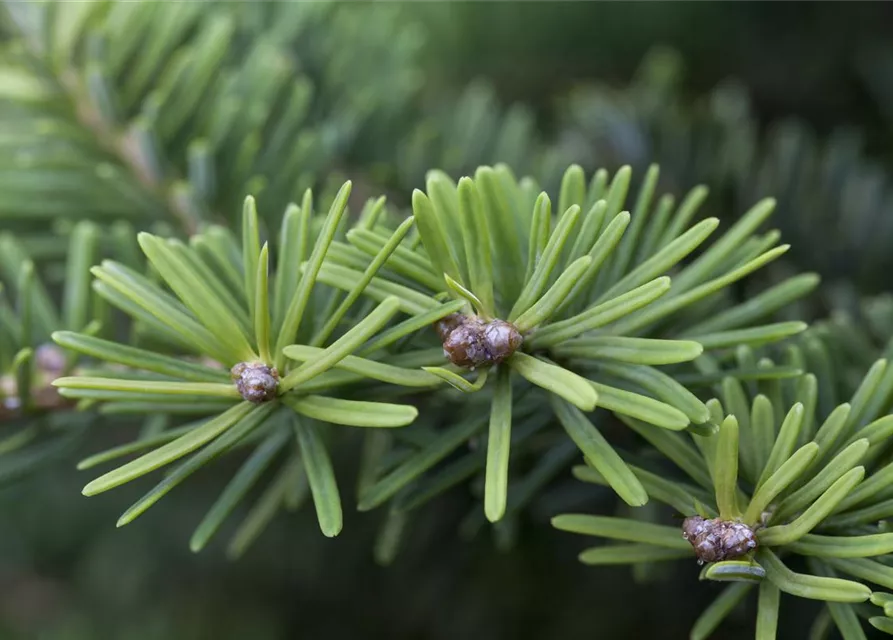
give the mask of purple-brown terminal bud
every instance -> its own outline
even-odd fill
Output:
[[[683,538],[689,541],[693,540],[704,533],[707,529],[707,520],[700,516],[691,516],[684,519],[682,526]]]
[[[472,369],[488,364],[489,356],[485,343],[484,324],[478,317],[467,317],[464,321],[448,332],[443,342],[444,355],[455,365]]]
[[[476,316],[467,316],[459,314],[453,314],[436,323],[435,328],[442,340],[445,356],[455,365],[472,369],[482,366],[491,366],[500,363],[512,355],[522,345],[523,337],[515,326],[502,320],[496,319],[485,322]]]
[[[232,367],[231,375],[239,392],[244,399],[254,403],[262,403],[275,399],[277,395],[279,376],[277,369],[260,362],[251,363],[241,362]]]
[[[523,341],[523,337],[516,327],[512,324],[499,319],[495,319],[487,323],[484,329],[485,339],[485,343],[489,352],[492,364],[497,364],[503,361],[512,355],[521,345]]]
[[[450,333],[456,328],[465,322],[467,316],[460,313],[451,313],[435,323],[435,329],[442,342],[445,342]]]
[[[740,522],[722,520],[718,518],[708,520],[700,516],[690,516],[685,519],[682,526],[683,536],[693,547],[699,564],[717,562],[739,558],[757,547],[757,540],[752,528]]]

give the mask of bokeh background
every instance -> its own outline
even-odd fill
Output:
[[[663,186],[680,191],[702,181],[711,187],[711,208],[732,218],[765,194],[779,197],[777,224],[794,245],[793,266],[818,270],[830,284],[806,312],[815,317],[862,294],[888,291],[893,227],[893,7],[892,3],[506,2],[340,4],[363,33],[346,32],[332,20],[315,23],[313,37],[335,45],[298,61],[360,104],[386,89],[396,104],[372,118],[348,118],[328,133],[344,143],[331,169],[404,201],[433,165],[457,174],[482,162],[509,160],[517,169],[554,177],[567,162],[578,161],[588,169],[661,162]],[[141,483],[89,500],[79,495],[86,478],[63,463],[0,490],[0,639],[93,640],[366,639],[681,639],[717,590],[697,582],[697,567],[676,567],[641,587],[626,568],[588,569],[575,560],[584,540],[550,530],[549,516],[570,509],[613,510],[613,499],[559,476],[531,507],[508,546],[484,530],[468,540],[457,532],[472,499],[459,491],[435,501],[414,523],[391,567],[378,566],[372,552],[382,514],[346,514],[345,531],[334,541],[321,537],[310,510],[280,516],[238,563],[226,561],[220,542],[196,556],[186,546],[190,532],[219,491],[220,477],[233,472],[225,461],[178,489],[134,525],[115,530],[116,517],[146,489]],[[780,638],[801,638],[814,610],[806,602],[785,600]],[[365,47],[364,94],[352,94],[351,67],[333,63],[336,48],[345,59],[358,47]],[[723,626],[721,638],[752,638],[752,611]],[[391,89],[396,79],[375,74],[406,73],[403,93]],[[82,453],[98,449],[105,434],[83,443]],[[497,141],[507,119],[516,127]],[[349,470],[355,461],[347,451],[341,467]]]

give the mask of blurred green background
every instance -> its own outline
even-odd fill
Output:
[[[529,511],[511,549],[499,549],[487,531],[468,542],[455,532],[471,501],[459,492],[437,500],[413,525],[394,564],[386,569],[374,564],[371,549],[382,514],[346,514],[344,534],[331,541],[320,536],[310,510],[280,517],[240,562],[226,562],[220,543],[195,556],[187,548],[189,534],[220,488],[214,473],[200,474],[131,527],[115,530],[115,519],[144,489],[142,484],[88,500],[80,496],[84,475],[62,466],[0,490],[0,639],[93,640],[341,638],[446,639],[508,639],[681,638],[717,589],[697,583],[696,566],[675,571],[640,587],[625,568],[587,569],[575,560],[585,541],[550,530],[548,517],[567,509],[612,510],[613,499],[560,477]],[[678,51],[678,98],[696,109],[718,85],[734,78],[745,90],[758,133],[772,131],[779,119],[794,118],[820,140],[847,126],[859,132],[867,162],[886,180],[893,152],[893,3],[524,2],[402,4],[384,39],[420,25],[423,38],[417,61],[422,80],[418,109],[435,114],[450,109],[469,82],[483,79],[493,87],[496,104],[524,103],[532,110],[537,136],[589,152],[590,139],[567,118],[569,95],[598,86],[623,99],[648,53],[660,45]],[[360,133],[355,162],[406,199],[408,186],[386,166],[394,137],[404,137],[403,121],[370,121]],[[609,150],[590,158],[596,165],[648,161],[648,152],[621,135]],[[858,255],[847,254],[828,267],[818,246],[807,245],[799,259],[856,282]],[[781,638],[801,638],[812,610],[807,602],[793,600],[783,608]],[[752,637],[751,614],[722,628],[723,639]],[[687,189],[700,174],[670,166],[667,175]],[[875,271],[865,290],[887,289],[886,274]],[[356,4],[349,10],[377,13],[384,5]],[[223,462],[216,472],[232,473]]]
[[[686,72],[686,90],[693,95],[705,92],[726,78],[734,77],[746,84],[761,117],[767,121],[788,115],[803,117],[824,132],[845,122],[877,128],[880,114],[863,82],[865,59],[891,43],[892,8],[886,3],[803,2],[799,3],[709,3],[684,1],[619,3],[561,2],[489,3],[428,3],[412,10],[424,19],[429,33],[427,62],[435,69],[437,81],[459,85],[481,75],[495,83],[503,97],[532,103],[547,114],[555,98],[576,83],[595,81],[626,85],[647,51],[656,45],[670,46],[682,55]]]

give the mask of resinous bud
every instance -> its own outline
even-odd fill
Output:
[[[690,516],[685,519],[682,526],[683,536],[693,547],[699,564],[710,563],[736,559],[745,555],[757,547],[757,539],[752,528],[741,522],[716,519],[705,519],[700,516]]]
[[[496,365],[510,357],[523,344],[523,336],[513,324],[497,319],[485,321],[476,316],[468,316],[460,314],[451,314],[434,325],[443,343],[444,355],[455,365],[472,369],[479,367]]]
[[[232,367],[231,376],[239,392],[244,399],[253,403],[261,403],[276,399],[279,381],[278,370],[263,363],[255,363],[241,362]]]

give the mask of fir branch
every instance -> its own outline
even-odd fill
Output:
[[[294,276],[288,270],[269,271],[269,244],[260,245],[258,214],[250,197],[243,210],[241,250],[231,253],[231,270],[247,274],[235,292],[224,285],[209,256],[198,249],[210,241],[211,229],[196,237],[191,246],[142,232],[139,244],[162,283],[157,283],[110,260],[92,271],[98,276],[94,287],[101,296],[141,323],[151,318],[163,345],[162,350],[133,347],[71,331],[55,332],[52,337],[61,346],[111,365],[98,375],[86,369],[54,381],[62,396],[103,403],[109,408],[141,405],[149,412],[165,404],[188,402],[205,408],[207,417],[181,429],[171,429],[91,457],[80,464],[85,468],[136,452],[142,455],[90,482],[84,489],[86,496],[106,491],[183,459],[160,483],[122,515],[118,526],[130,523],[198,469],[231,450],[256,444],[254,455],[268,463],[266,442],[279,441],[282,424],[294,422],[294,436],[324,534],[332,536],[340,532],[340,503],[326,443],[330,425],[382,428],[405,427],[419,415],[413,406],[328,396],[358,381],[376,379],[416,388],[420,372],[351,355],[365,346],[368,354],[380,356],[387,343],[379,339],[377,348],[367,346],[399,310],[400,302],[390,296],[368,313],[350,302],[334,307],[332,292],[319,289],[313,267],[305,269],[292,292],[279,281]],[[327,214],[308,215],[307,231],[317,230],[309,263],[320,265],[344,212],[351,183],[346,183]],[[192,546],[197,550],[204,546],[222,518],[214,509],[208,516],[214,524],[200,526]],[[277,291],[291,300],[281,300],[288,310],[277,324],[270,299]],[[245,492],[233,488],[220,497],[228,514]],[[320,348],[291,344],[296,338],[315,334]],[[424,388],[439,384],[439,379],[421,374]],[[183,359],[188,353],[205,359],[207,364]],[[405,233],[382,254],[384,259],[396,248]],[[351,376],[331,376],[339,365]],[[372,278],[384,262],[383,258],[368,272]],[[285,254],[278,263],[289,265],[293,257]],[[238,487],[244,482],[239,476],[233,480]],[[272,503],[263,509],[268,517]]]
[[[581,168],[572,165],[564,175],[559,201],[564,208],[553,227],[550,196],[524,188],[535,183],[531,177],[518,181],[506,166],[480,167],[474,176],[454,182],[443,172],[429,172],[426,192],[413,193],[413,212],[422,242],[411,252],[405,250],[385,262],[378,281],[365,292],[380,301],[387,291],[408,302],[417,298],[419,307],[403,305],[406,312],[419,313],[438,298],[466,304],[462,313],[442,319],[436,326],[450,367],[425,368],[465,393],[490,393],[492,385],[482,372],[473,383],[461,375],[464,369],[509,369],[515,380],[506,389],[526,381],[588,413],[598,407],[672,430],[707,430],[708,410],[692,393],[650,365],[687,363],[700,357],[704,346],[693,340],[682,340],[689,328],[682,312],[776,258],[787,248],[767,246],[751,258],[729,263],[728,254],[748,240],[773,209],[772,201],[762,201],[718,241],[687,266],[681,263],[716,229],[717,220],[706,220],[685,231],[704,195],[696,189],[670,217],[672,224],[656,239],[654,253],[632,257],[637,229],[648,229],[658,171],[653,167],[639,195],[634,224],[624,206],[632,173],[624,167],[608,183],[605,172],[598,172],[588,188]],[[607,444],[588,420],[572,419],[570,412],[560,421],[586,455],[612,469],[617,491],[636,505],[647,500],[618,455],[601,454],[592,442]],[[323,282],[346,289],[366,262],[362,248],[372,236],[348,235],[347,239],[359,252],[342,249],[330,253],[320,273]],[[487,514],[494,522],[502,516],[511,456],[492,457],[487,473]],[[805,324],[788,327],[750,327],[768,342],[803,331]],[[745,305],[730,325],[740,330],[761,315]],[[511,428],[505,426],[496,441],[504,452]],[[512,414],[503,407],[495,424],[506,425]],[[788,287],[802,295],[810,288]],[[775,310],[768,304],[762,315]]]
[[[659,550],[684,542],[691,544],[690,554],[706,565],[701,579],[738,582],[742,590],[747,583],[761,583],[757,624],[762,638],[773,639],[779,603],[777,593],[770,598],[766,590],[776,590],[800,597],[827,601],[835,622],[843,633],[861,633],[853,611],[837,603],[884,602],[858,579],[890,588],[887,564],[893,556],[893,539],[880,520],[893,512],[883,510],[890,461],[879,452],[888,450],[886,441],[862,438],[887,420],[874,399],[888,390],[877,383],[886,366],[882,360],[866,375],[848,403],[826,415],[818,408],[815,376],[788,379],[752,392],[730,378],[721,386],[726,411],[730,411],[717,437],[690,436],[693,445],[684,445],[710,473],[706,478],[678,459],[667,440],[654,439],[650,442],[692,479],[715,493],[703,504],[684,480],[668,479],[652,496],[686,515],[681,531],[667,526],[655,530],[662,535],[645,539],[643,526],[624,519],[577,514],[557,516],[552,522],[558,529],[649,546],[639,554],[628,554],[623,546],[600,546],[583,552],[579,560],[592,565],[655,562],[678,557]],[[722,595],[696,624],[692,634],[706,638],[705,624],[711,632],[732,609],[721,606]],[[589,465],[574,471],[579,479],[603,485],[611,484],[606,472]],[[795,573],[789,566],[794,555],[806,556],[812,573]],[[783,396],[789,394],[797,400],[781,421]],[[647,469],[633,470],[642,481],[654,482]],[[884,616],[876,616],[871,624],[884,628]],[[655,428],[644,424],[637,427],[643,433],[654,432]],[[713,399],[710,409],[719,413],[723,406]],[[771,393],[777,383],[782,393]]]

